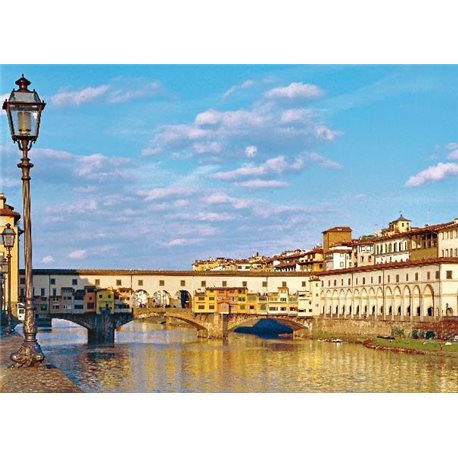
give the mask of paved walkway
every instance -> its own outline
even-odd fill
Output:
[[[19,348],[23,340],[22,336],[14,335],[0,335],[0,392],[5,393],[78,393],[83,392],[79,388],[64,375],[61,371],[50,364],[46,359],[40,368],[9,368],[12,363],[9,358],[10,354]]]

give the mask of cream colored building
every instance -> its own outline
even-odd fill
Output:
[[[6,203],[6,198],[4,194],[0,192],[0,233],[4,230],[7,224],[9,223],[16,234],[14,247],[11,251],[11,269],[12,273],[11,278],[11,302],[13,315],[16,315],[16,304],[18,301],[18,282],[19,260],[19,236],[18,238],[19,229],[17,225],[21,215],[13,209],[15,208]],[[6,257],[7,251],[3,245],[2,239],[0,236],[0,258]],[[7,300],[7,289],[5,283],[5,290],[3,293],[6,300]]]
[[[457,260],[441,261],[437,260],[411,261],[397,264],[379,265],[348,269],[344,271],[325,272],[318,274],[321,281],[321,314],[328,316],[365,317],[372,317],[376,319],[384,319],[390,317],[394,319],[427,317],[458,316],[458,264]]]
[[[448,258],[453,257],[458,258],[458,218],[456,218],[453,223],[443,228],[438,230],[438,251],[439,257],[443,257]]]

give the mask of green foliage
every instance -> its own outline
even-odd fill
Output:
[[[403,328],[397,327],[393,327],[391,333],[393,337],[397,338],[401,338],[405,337],[405,332]]]
[[[411,333],[411,337],[414,339],[418,339],[419,338],[418,331],[417,329],[413,329]]]

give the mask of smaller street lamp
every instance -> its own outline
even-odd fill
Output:
[[[7,322],[6,333],[12,333],[11,320],[11,278],[12,274],[11,263],[11,251],[14,246],[15,238],[16,234],[8,222],[2,233],[2,238],[3,244],[7,251],[7,258],[6,256],[7,264],[7,269],[8,273],[7,282],[7,293],[8,297],[7,306]]]
[[[5,277],[8,273],[8,262],[6,258],[2,256],[1,260],[0,261],[0,271],[2,275],[2,285],[1,283],[2,291],[2,301],[1,305],[2,311],[2,320],[3,322],[3,317],[4,315],[7,320],[6,306],[7,302],[6,303],[5,284]]]

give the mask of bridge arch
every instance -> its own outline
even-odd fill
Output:
[[[170,307],[171,305],[171,300],[172,298],[169,292],[163,289],[161,290],[155,291],[152,296],[154,306],[161,307]]]
[[[192,307],[192,296],[190,292],[184,289],[180,290],[178,290],[175,294],[175,302],[177,307],[180,308],[186,308],[191,309]]]

